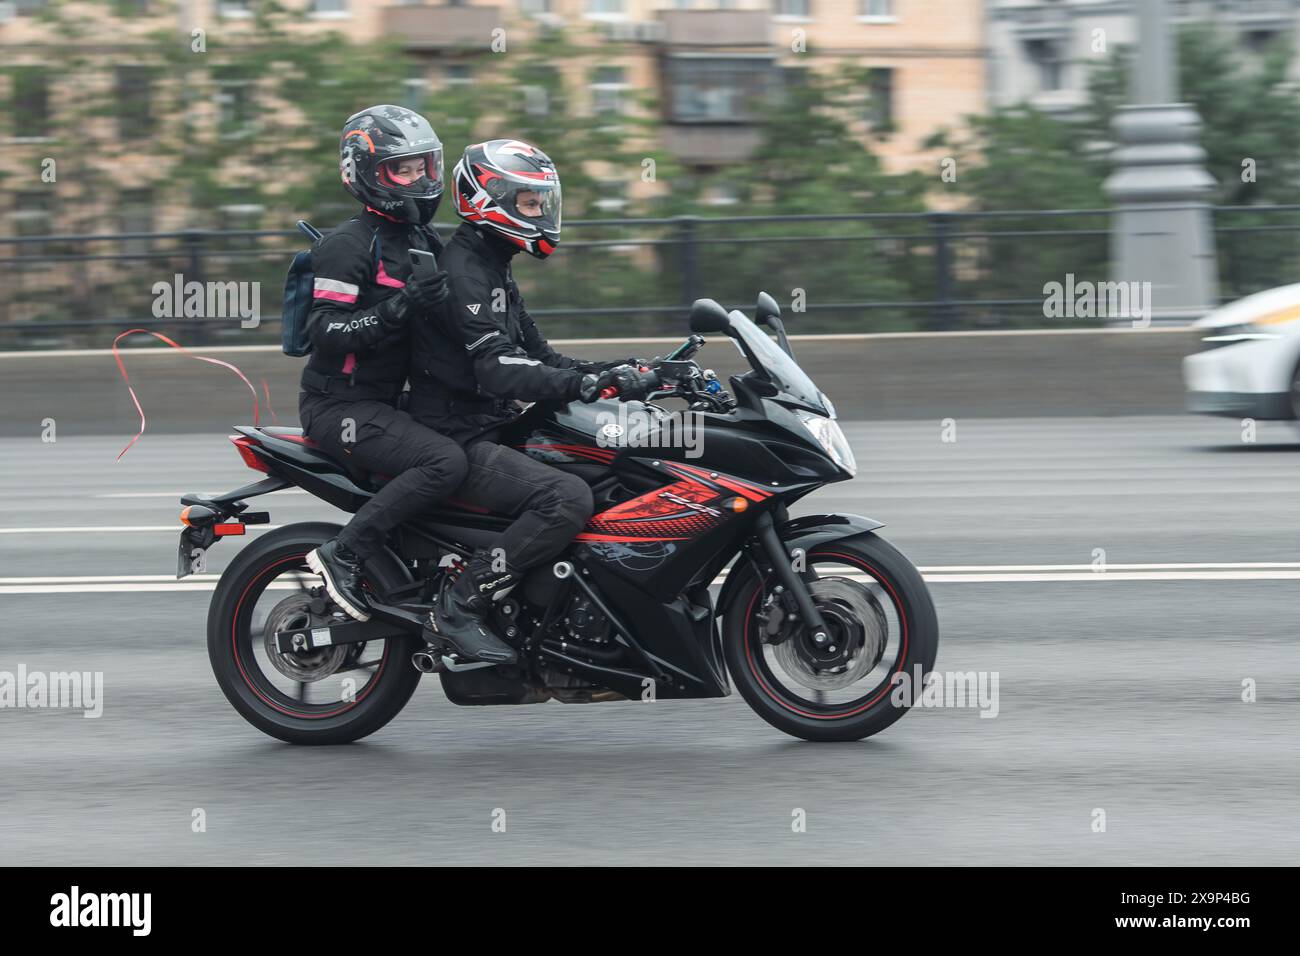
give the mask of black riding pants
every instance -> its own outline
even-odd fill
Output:
[[[339,534],[339,542],[364,560],[381,549],[389,533],[403,522],[430,510],[436,503],[452,494],[465,480],[468,472],[467,455],[456,442],[417,422],[407,413],[381,401],[342,401],[326,395],[304,392],[300,393],[300,415],[305,434],[333,456],[355,468],[379,476],[392,476],[355,515]]]
[[[537,461],[510,447],[488,440],[479,440],[467,448],[468,476],[455,498],[500,514],[516,516],[515,520],[504,530],[494,546],[502,549],[505,562],[510,571],[521,572],[560,553],[583,527],[594,511],[591,489],[581,478]]]

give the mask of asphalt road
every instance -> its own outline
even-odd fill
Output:
[[[76,711],[0,709],[0,861],[7,864],[518,863],[872,863],[1292,864],[1300,852],[1293,797],[1299,790],[1300,658],[1293,619],[1300,582],[1300,443],[1288,428],[1267,425],[1249,446],[1233,421],[1154,418],[958,420],[956,442],[943,442],[938,420],[849,425],[862,477],[824,491],[803,510],[856,511],[887,522],[886,535],[928,573],[943,628],[938,670],[998,673],[997,717],[969,708],[915,710],[882,735],[853,745],[812,745],[781,736],[739,700],[457,709],[428,677],[403,715],[365,742],[337,749],[295,748],[262,736],[233,712],[210,676],[204,641],[209,584],[181,591],[172,582],[179,492],[229,490],[251,477],[222,435],[151,435],[116,464],[121,441],[106,438],[0,439],[0,671],[102,670],[103,717],[87,720]],[[332,513],[306,495],[268,498],[277,525]],[[240,545],[229,540],[211,551],[215,573]],[[806,811],[807,832],[791,832],[795,808]],[[191,831],[194,809],[205,811],[207,832]],[[1246,679],[1256,681],[1257,701],[1241,701]],[[492,830],[495,810],[505,811],[505,833]],[[1105,832],[1093,832],[1097,809],[1105,811]]]

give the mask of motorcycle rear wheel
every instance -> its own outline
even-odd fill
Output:
[[[213,672],[222,691],[241,716],[264,733],[290,743],[306,745],[342,744],[361,739],[388,724],[408,702],[422,676],[409,661],[418,641],[404,634],[363,645],[348,645],[326,652],[282,656],[293,659],[276,664],[266,632],[271,623],[304,612],[300,589],[321,583],[306,566],[305,554],[338,533],[339,526],[323,522],[289,525],[261,536],[239,554],[222,575],[211,601],[208,624],[208,649]],[[366,565],[366,582],[374,592],[383,593],[404,583],[390,561],[372,560]],[[310,701],[312,686],[318,700]]]

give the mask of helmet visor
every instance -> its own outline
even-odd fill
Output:
[[[518,184],[511,197],[507,207],[510,215],[545,232],[558,232],[560,228],[562,196],[559,182]]]
[[[377,174],[378,182],[395,195],[416,198],[426,198],[432,194],[441,194],[443,187],[443,151],[439,148],[431,151],[389,158],[379,164]]]

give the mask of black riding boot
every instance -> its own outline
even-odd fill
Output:
[[[518,659],[515,650],[487,629],[486,618],[492,598],[517,583],[518,577],[510,572],[496,572],[492,570],[492,556],[480,550],[461,569],[454,582],[443,587],[434,609],[430,614],[430,625],[436,636],[452,645],[460,659],[510,665]]]
[[[365,592],[362,588],[362,566],[360,558],[336,539],[332,539],[311,552],[305,557],[309,567],[322,577],[330,596],[348,615],[359,621],[367,621],[370,617],[369,605]]]

